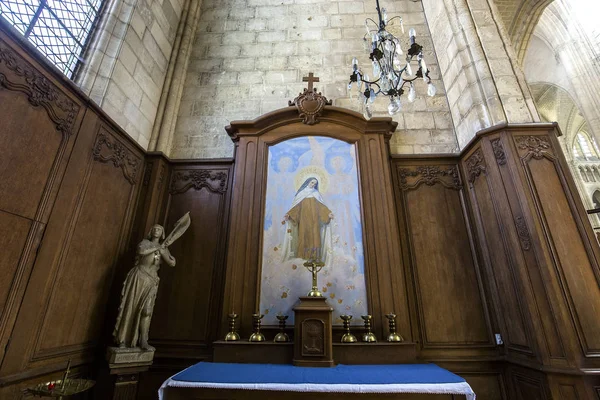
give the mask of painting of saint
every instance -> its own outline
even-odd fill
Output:
[[[290,139],[269,147],[266,192],[262,238],[263,247],[261,265],[260,312],[265,315],[263,321],[265,325],[277,325],[276,315],[283,314],[289,316],[288,322],[293,323],[293,305],[312,288],[311,275],[303,265],[306,261],[322,261],[325,265],[318,276],[319,288],[333,309],[334,323],[341,323],[340,314],[351,314],[356,316],[352,323],[361,324],[358,316],[367,314],[366,287],[365,279],[361,213],[355,145],[334,138],[309,136]]]
[[[297,191],[289,211],[285,215],[282,223],[287,225],[287,233],[283,247],[283,262],[298,257],[307,260],[317,259],[324,262],[330,248],[331,236],[329,226],[334,216],[332,212],[325,203],[319,191],[318,180],[313,177],[308,177]]]

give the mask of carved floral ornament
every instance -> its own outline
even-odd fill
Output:
[[[479,148],[466,160],[466,164],[468,171],[469,177],[468,179],[471,184],[483,173],[484,175],[486,172],[486,166],[482,150]]]
[[[7,67],[0,70],[0,89],[5,88],[9,90],[22,92],[27,95],[28,100],[31,105],[35,107],[42,106],[47,112],[50,118],[55,124],[57,130],[67,137],[73,134],[73,126],[80,107],[76,104],[30,64],[1,41],[0,42],[0,68],[3,64]]]
[[[552,148],[549,139],[548,135],[540,136],[528,135],[530,136],[518,136],[515,140],[517,144],[518,149],[527,151],[525,158],[532,157],[537,160],[539,160],[543,158],[545,154],[550,154],[549,150]]]
[[[439,166],[422,166],[410,168],[398,168],[398,172],[400,180],[400,186],[402,190],[414,189],[424,183],[429,186],[432,186],[439,183],[448,188],[459,190],[462,188],[458,169],[456,165],[445,167]],[[409,177],[418,178],[411,183],[407,182]]]
[[[101,131],[97,136],[93,151],[93,156],[94,160],[104,163],[112,163],[113,166],[121,169],[125,178],[134,186],[137,182],[137,178],[139,167],[141,163],[141,159],[138,158],[120,142],[106,133]]]
[[[501,139],[498,138],[491,141],[492,148],[498,164],[502,166],[506,164],[507,160],[506,161],[506,156],[503,145],[502,144]]]
[[[226,171],[220,170],[194,169],[196,170],[185,170],[177,171],[172,175],[169,191],[172,194],[180,194],[185,192],[191,188],[198,190],[202,188],[206,188],[211,191],[217,193],[225,193],[227,189],[228,174]]]

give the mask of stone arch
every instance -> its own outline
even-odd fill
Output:
[[[544,11],[554,0],[516,0],[509,2],[495,0],[500,10],[499,12],[504,23],[516,53],[518,61],[522,64],[525,57],[526,51],[529,45],[529,41]]]
[[[587,123],[579,107],[574,99],[567,90],[553,83],[545,82],[536,82],[529,85],[540,116],[544,122],[558,122],[563,135],[560,141],[566,156],[569,160],[573,160],[573,143],[577,134],[583,130],[587,132]]]

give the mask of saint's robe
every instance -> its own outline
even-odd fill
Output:
[[[303,200],[287,212],[289,219],[297,228],[297,237],[293,242],[295,245],[293,251],[296,257],[307,259],[314,259],[316,256],[322,258],[325,254],[323,247],[323,227],[331,222],[331,218],[328,216],[332,213],[330,209],[312,196]]]

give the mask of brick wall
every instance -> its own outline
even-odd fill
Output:
[[[190,61],[171,149],[167,151],[172,158],[205,158],[230,157],[233,153],[233,145],[223,128],[232,120],[252,119],[264,113],[287,106],[287,101],[294,98],[303,89],[302,77],[313,71],[322,80],[314,85],[338,106],[359,110],[356,99],[351,99],[347,88],[351,60],[355,55],[365,70],[369,60],[362,43],[365,17],[376,18],[375,3],[371,1],[293,0],[204,0]],[[457,143],[443,86],[421,3],[408,0],[382,0],[382,7],[387,7],[390,16],[401,15],[404,19],[406,28],[413,27],[417,30],[418,40],[425,48],[425,55],[438,91],[434,98],[427,97],[425,84],[417,83],[418,98],[413,104],[405,100],[403,112],[393,118],[400,123],[391,143],[392,153],[436,153],[457,151]],[[375,115],[387,115],[387,101],[382,98],[375,102]],[[408,38],[396,27],[392,30],[407,42]]]

